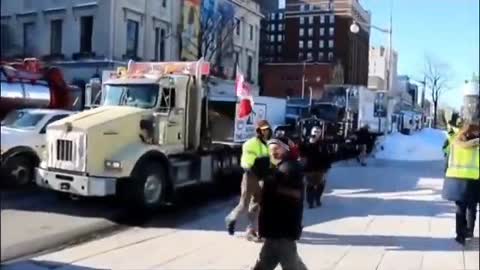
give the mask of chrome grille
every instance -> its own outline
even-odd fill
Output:
[[[60,138],[57,142],[56,156],[57,160],[62,161],[73,161],[73,142],[69,140],[62,140]]]

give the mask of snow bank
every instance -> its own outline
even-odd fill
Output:
[[[408,136],[398,133],[390,134],[380,139],[375,156],[378,159],[396,160],[417,161],[444,160],[444,155],[442,149],[443,144],[448,134],[444,131],[427,128]]]

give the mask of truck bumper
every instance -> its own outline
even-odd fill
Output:
[[[41,168],[36,168],[35,180],[37,185],[44,188],[55,190],[61,192],[82,196],[89,197],[93,196],[100,197],[116,194],[116,179],[112,178],[106,178],[83,176],[51,171]]]

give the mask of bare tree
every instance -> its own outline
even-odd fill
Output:
[[[425,58],[425,65],[423,74],[425,79],[424,81],[426,88],[430,90],[431,97],[433,104],[434,108],[434,112],[433,127],[436,128],[437,126],[437,120],[439,99],[449,88],[449,81],[451,76],[451,72],[449,66],[445,63],[439,61],[431,56],[427,55]]]
[[[181,45],[184,49],[189,48],[189,53],[196,55],[200,58],[202,57],[211,63],[214,68],[222,65],[221,63],[223,58],[230,55],[233,51],[233,36],[237,27],[239,22],[235,18],[234,9],[233,4],[228,1],[224,0],[222,1],[216,1],[216,6],[206,6],[202,4],[200,16],[198,40],[191,40],[185,39],[181,40]],[[203,3],[209,3],[209,1],[203,1]],[[215,1],[211,1],[210,3],[215,3]],[[181,38],[181,34],[177,36]]]

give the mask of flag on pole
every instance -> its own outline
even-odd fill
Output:
[[[238,114],[240,118],[248,117],[253,111],[253,98],[251,93],[251,89],[250,85],[246,82],[245,83],[244,75],[240,72],[238,67],[237,66],[235,89],[236,90],[236,94],[240,101],[240,104]]]

